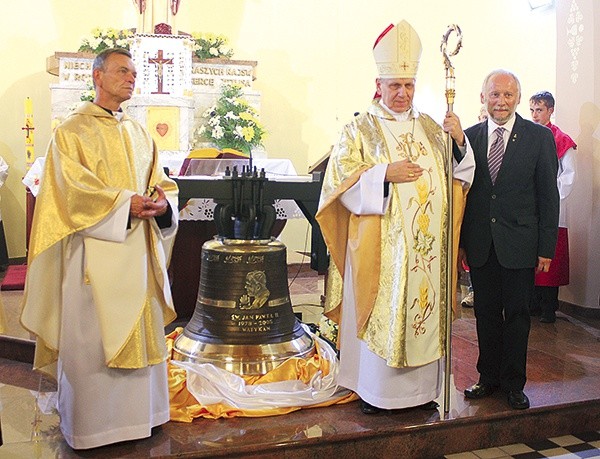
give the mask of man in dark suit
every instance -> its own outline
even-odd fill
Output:
[[[526,380],[526,361],[530,320],[528,307],[534,288],[535,271],[548,271],[555,249],[558,229],[559,199],[556,180],[557,168],[556,148],[552,132],[548,129],[524,119],[515,112],[521,96],[520,84],[516,76],[506,70],[495,70],[487,76],[482,87],[481,100],[488,110],[488,120],[469,128],[465,131],[474,151],[476,162],[475,178],[468,195],[461,233],[461,259],[466,260],[470,269],[475,301],[474,308],[476,319],[479,350],[477,369],[480,374],[479,382],[464,391],[466,398],[475,399],[489,396],[499,388],[507,392],[509,405],[516,410],[529,408],[529,401],[523,390]]]

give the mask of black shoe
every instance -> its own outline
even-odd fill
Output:
[[[551,316],[543,315],[540,318],[540,322],[543,323],[555,323],[556,321],[556,317],[555,315]]]
[[[484,383],[478,383],[464,390],[464,394],[466,398],[473,399],[478,399],[486,397],[492,394],[496,391],[497,387],[493,385]]]
[[[530,403],[528,398],[522,390],[508,391],[508,402],[512,409],[526,409],[530,407]]]
[[[438,403],[434,401],[431,401],[424,404],[419,406],[419,407],[421,410],[430,411],[436,410],[439,406],[439,404]]]
[[[362,400],[360,402],[360,408],[363,414],[375,414],[380,413],[381,409],[370,404]]]

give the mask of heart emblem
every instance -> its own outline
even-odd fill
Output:
[[[169,128],[167,124],[163,123],[160,123],[156,125],[156,130],[162,138],[163,137],[167,134]]]

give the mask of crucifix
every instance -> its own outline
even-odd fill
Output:
[[[158,50],[157,57],[151,57],[147,59],[149,63],[157,65],[157,76],[158,84],[157,91],[151,93],[154,94],[169,94],[169,92],[163,92],[163,80],[164,72],[163,65],[170,65],[174,64],[173,58],[163,58],[163,50]]]

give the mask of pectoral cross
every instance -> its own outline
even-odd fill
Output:
[[[148,59],[149,63],[157,65],[157,76],[158,84],[157,91],[151,94],[169,94],[169,92],[163,92],[163,80],[164,72],[163,65],[170,65],[174,64],[172,57],[171,59],[163,58],[163,50],[158,50],[157,57],[152,57]]]

